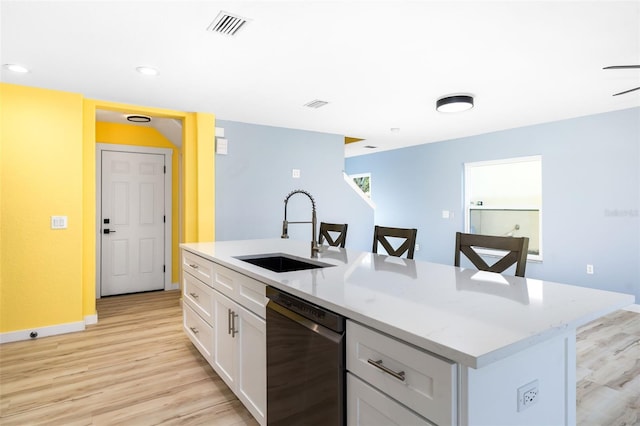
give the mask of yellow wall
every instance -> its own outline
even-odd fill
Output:
[[[18,330],[83,321],[83,141],[83,97],[77,94],[12,85],[1,83],[0,88],[1,118],[0,143],[2,147],[0,202],[0,332]],[[53,214],[68,216],[68,230],[50,230],[50,218]]]
[[[182,235],[185,242],[192,242],[211,241],[215,240],[215,156],[214,152],[215,138],[215,118],[212,114],[200,113],[188,113],[184,125],[183,168],[184,172],[183,193],[184,218]]]
[[[105,143],[173,149],[172,160],[172,240],[173,244],[172,249],[172,275],[171,280],[174,284],[179,282],[179,195],[179,150],[167,139],[158,131],[154,128],[136,125],[98,122],[96,124],[95,140],[99,143]]]
[[[86,99],[78,94],[0,83],[0,334],[80,322],[95,314],[96,234],[96,214],[95,143],[118,139],[119,143],[136,144],[137,132],[99,125],[95,121],[96,109],[102,109],[182,119],[184,124],[183,144],[190,147],[183,156],[188,158],[195,177],[187,184],[183,177],[183,216],[193,217],[203,231],[189,241],[208,241],[214,238],[214,180],[213,140],[215,119],[212,114],[190,113]],[[69,225],[67,230],[50,230],[51,215],[67,215]],[[174,235],[178,228],[186,229],[184,221],[174,226]],[[177,171],[178,156],[174,155],[173,168]],[[198,176],[210,180],[198,185]],[[191,170],[184,168],[187,163],[183,161],[184,174],[191,174]],[[178,183],[174,180],[174,195],[178,193]],[[174,212],[174,218],[179,221],[179,215]],[[179,269],[174,266],[174,276]],[[198,157],[205,154],[208,159]],[[174,265],[178,257],[174,255]]]
[[[83,252],[82,256],[83,272],[83,311],[85,318],[96,315],[96,235],[99,231],[96,227],[96,171],[95,148],[95,102],[85,99],[83,103],[83,147],[82,151],[83,165],[83,192],[82,196],[83,210]]]

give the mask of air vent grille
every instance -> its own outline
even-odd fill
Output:
[[[316,109],[324,106],[328,104],[328,102],[327,101],[317,100],[313,100],[303,105],[306,107],[312,108]]]
[[[207,30],[213,32],[227,35],[232,36],[236,35],[239,30],[248,22],[248,19],[223,11],[221,11],[211,24],[208,26]]]

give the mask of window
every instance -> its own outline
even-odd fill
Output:
[[[478,234],[504,236],[529,237],[528,258],[532,260],[542,260],[542,247],[541,234],[542,210],[541,156],[533,156],[483,162],[465,163],[465,232]]]
[[[358,174],[350,175],[356,185],[359,187],[366,197],[371,198],[371,177],[370,173],[364,173],[362,174]]]

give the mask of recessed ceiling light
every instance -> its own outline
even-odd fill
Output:
[[[389,130],[393,133],[398,133],[400,132],[400,128],[392,128]]]
[[[138,73],[149,76],[157,76],[159,73],[157,69],[150,67],[144,66],[140,66],[135,68]]]
[[[469,95],[448,95],[437,100],[436,109],[440,112],[461,112],[473,108],[474,104],[474,98]]]
[[[28,73],[29,69],[21,65],[17,64],[4,64],[4,66],[7,70],[18,73]]]
[[[126,118],[128,121],[138,123],[147,123],[151,121],[151,117],[142,115],[127,115]]]

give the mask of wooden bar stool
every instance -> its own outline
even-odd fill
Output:
[[[327,244],[331,246],[344,248],[346,243],[346,239],[348,224],[339,224],[320,222],[320,231],[318,240],[318,244],[322,245],[326,238]]]
[[[408,259],[413,259],[414,255],[417,229],[413,228],[404,228],[384,227],[376,225],[374,229],[373,247],[372,250],[373,253],[378,253],[378,245],[380,244],[390,256],[401,257],[405,252]],[[404,239],[404,241],[395,249],[389,240],[389,238],[393,238]]]
[[[501,273],[516,263],[515,276],[525,277],[525,274],[529,237],[509,237],[471,234],[456,232],[456,240],[454,266],[460,267],[460,253],[463,253],[473,264],[479,270],[491,272]],[[495,249],[508,252],[491,266],[478,254],[475,248]]]

